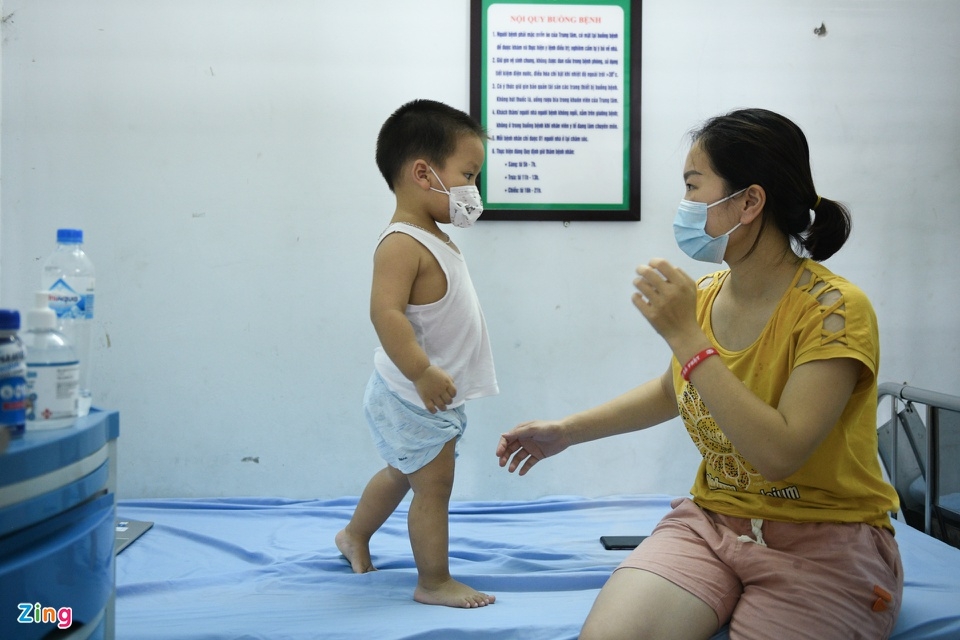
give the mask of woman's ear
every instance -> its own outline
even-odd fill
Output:
[[[755,220],[762,212],[764,208],[766,200],[766,196],[765,191],[761,185],[753,184],[745,190],[740,219],[741,224],[749,224]]]

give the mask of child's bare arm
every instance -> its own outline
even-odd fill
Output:
[[[382,241],[374,255],[374,270],[371,296],[370,317],[384,350],[405,377],[413,382],[426,408],[432,413],[445,409],[456,393],[454,382],[444,370],[431,364],[427,355],[417,342],[413,328],[404,313],[425,257],[430,255],[417,241],[404,234],[395,233],[388,236]]]

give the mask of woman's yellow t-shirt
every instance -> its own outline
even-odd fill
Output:
[[[743,458],[716,424],[693,385],[681,379],[680,364],[674,358],[673,373],[680,414],[691,438],[703,456],[692,491],[694,501],[703,508],[732,516],[796,522],[861,522],[892,529],[888,513],[899,508],[896,492],[884,479],[879,464],[876,422],[879,343],[877,320],[870,302],[861,290],[812,260],[805,260],[757,341],[742,351],[730,351],[717,344],[710,322],[714,301],[729,271],[716,272],[699,280],[697,319],[726,366],[757,396],[775,408],[793,368],[811,361],[842,357],[855,359],[864,364],[853,393],[837,424],[799,471],[779,482],[768,482]]]

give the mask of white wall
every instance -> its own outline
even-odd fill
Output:
[[[376,341],[366,314],[372,250],[392,211],[392,199],[372,161],[377,130],[389,113],[407,100],[425,96],[468,108],[468,0],[357,0],[339,3],[304,0],[169,0],[153,3],[112,0],[4,0],[2,72],[2,209],[0,305],[24,309],[59,226],[82,226],[98,272],[93,386],[96,404],[121,411],[120,490],[121,497],[252,495],[323,497],[358,494],[379,463],[359,406]],[[960,392],[957,328],[960,219],[957,210],[960,85],[957,81],[960,5],[952,0],[729,0],[648,0],[643,8],[642,221],[638,223],[487,222],[453,234],[467,256],[491,329],[502,394],[471,403],[454,498],[507,499],[553,494],[685,493],[696,465],[696,452],[677,423],[572,450],[520,480],[498,469],[493,453],[498,434],[524,418],[557,417],[608,398],[666,369],[669,351],[629,303],[633,267],[655,256],[667,256],[695,275],[707,269],[680,255],[669,227],[681,192],[686,130],[711,115],[741,106],[771,107],[795,119],[809,136],[817,189],[852,206],[855,230],[847,247],[827,264],[863,287],[876,305],[882,332],[881,378],[949,392]],[[812,33],[823,22],[827,36]]]

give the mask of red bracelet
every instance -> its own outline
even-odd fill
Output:
[[[715,355],[719,355],[718,351],[712,347],[708,347],[695,355],[681,368],[681,375],[684,380],[689,382],[690,378],[690,375],[696,367],[709,357]]]

